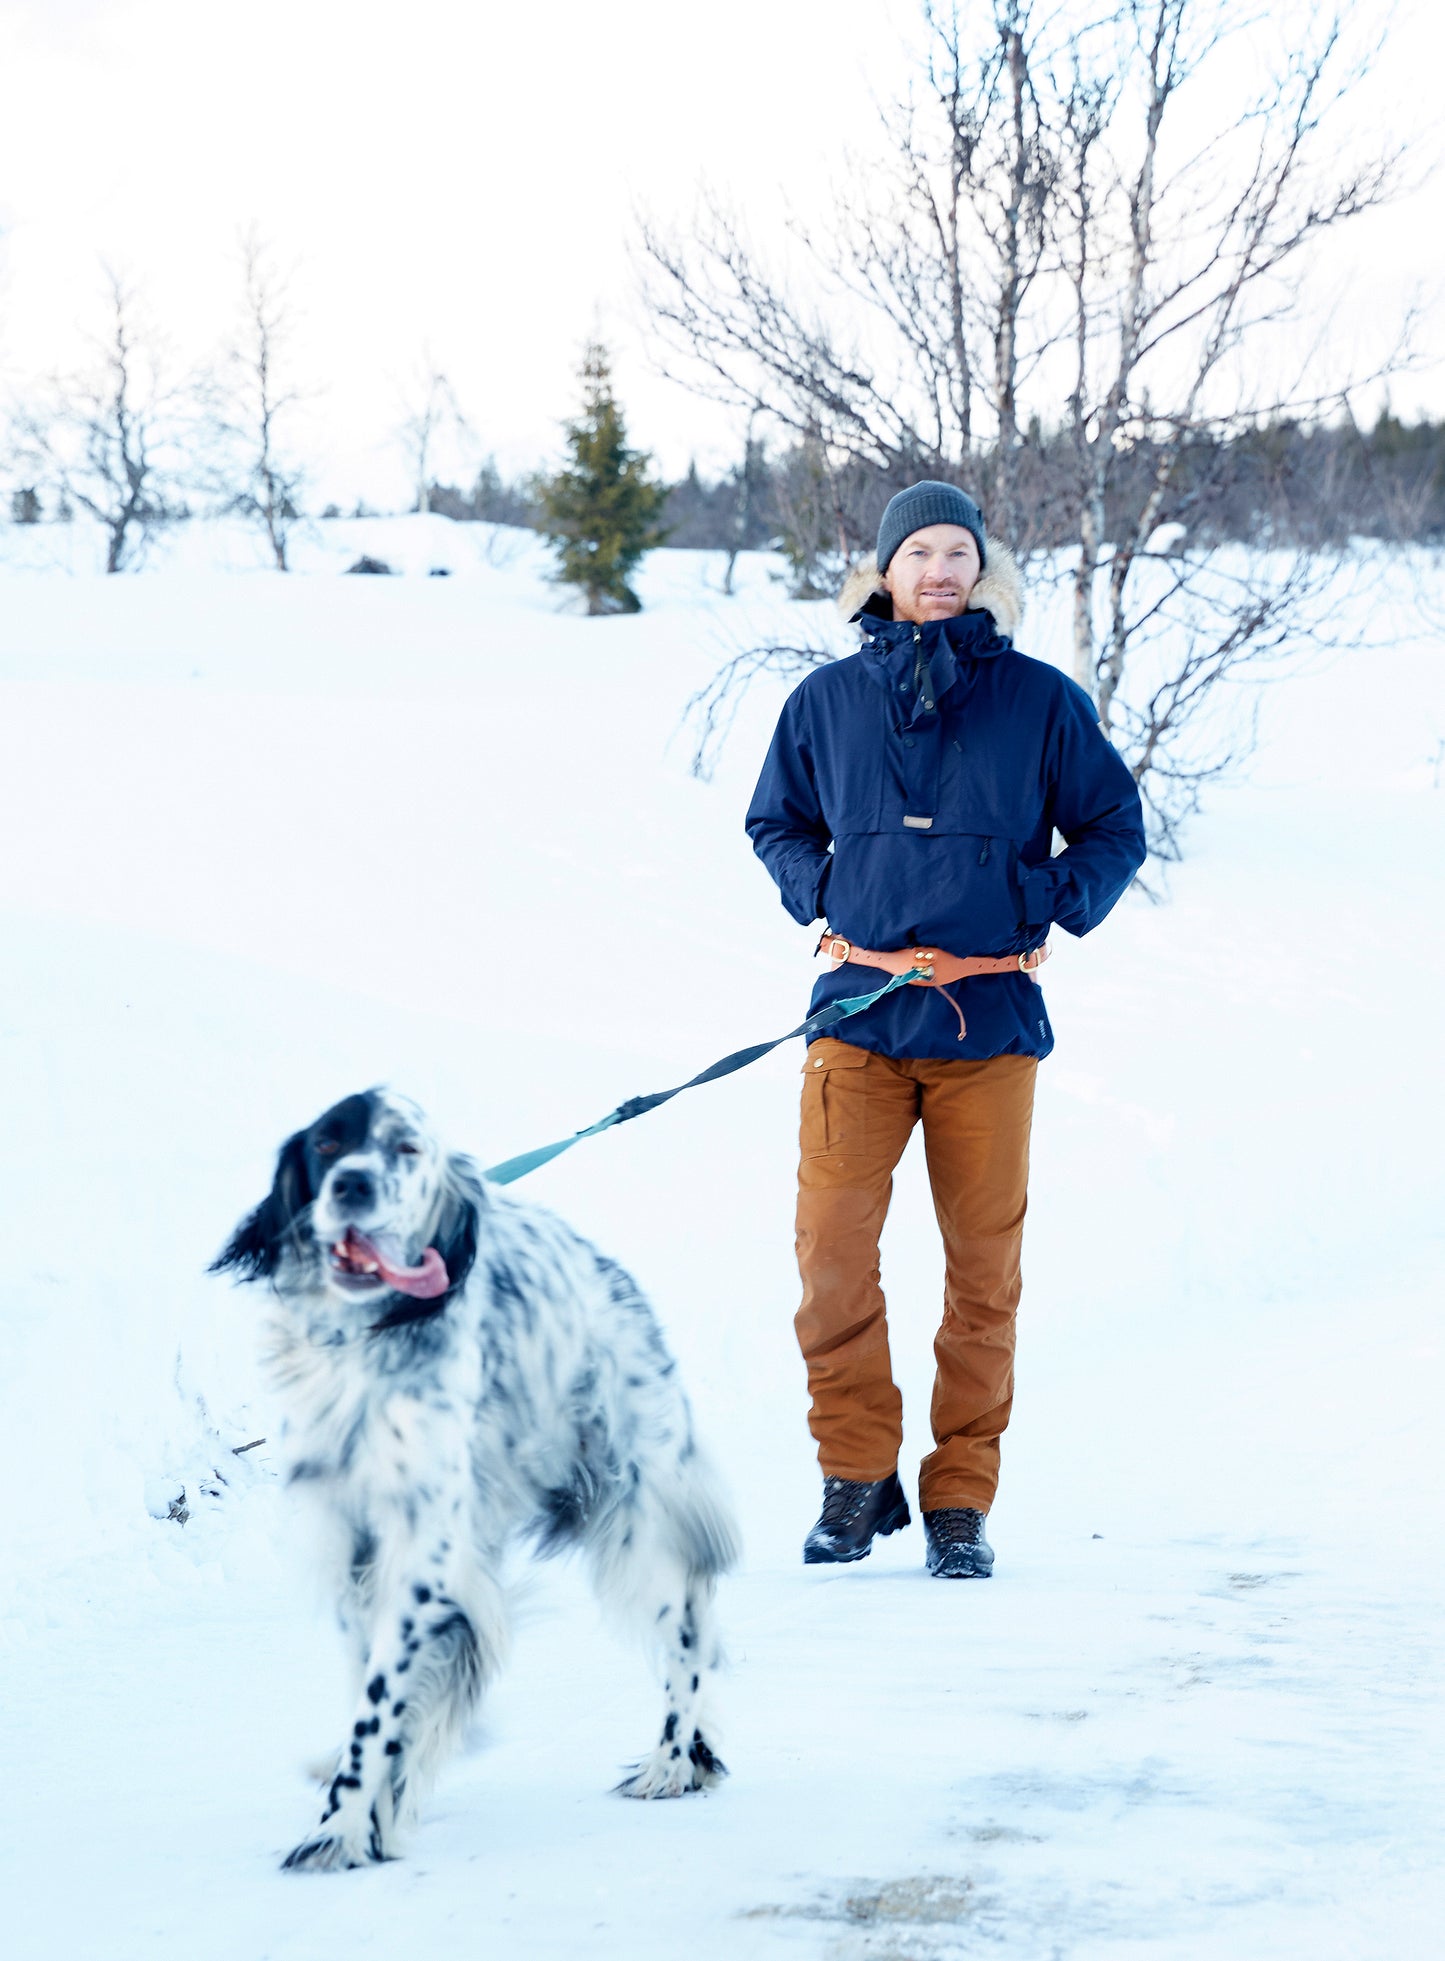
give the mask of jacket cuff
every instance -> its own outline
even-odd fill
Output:
[[[1024,922],[1028,927],[1046,927],[1053,922],[1057,896],[1051,861],[1047,864],[1031,865],[1020,862],[1017,868],[1019,884],[1022,897]]]
[[[781,874],[774,872],[783,907],[794,920],[805,927],[821,916],[826,883],[833,860],[831,854],[825,853],[820,860],[798,862],[796,858]]]
[[[814,888],[813,919],[825,919],[825,891],[834,862],[832,852],[825,854],[820,867]]]

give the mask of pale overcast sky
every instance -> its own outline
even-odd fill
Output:
[[[625,257],[636,208],[684,214],[703,180],[715,185],[766,235],[789,204],[822,208],[847,145],[866,150],[875,133],[870,91],[889,96],[905,74],[915,0],[736,0],[710,8],[675,0],[558,0],[542,9],[488,0],[245,0],[0,0],[0,373],[10,386],[77,358],[80,332],[100,322],[102,257],[128,273],[186,362],[203,360],[225,332],[236,285],[235,238],[254,221],[289,265],[304,324],[296,362],[317,393],[313,441],[328,454],[320,494],[392,501],[405,495],[404,470],[388,436],[425,349],[450,378],[485,444],[513,468],[554,453],[581,342],[596,323],[612,347],[633,434],[670,470],[723,459],[735,441],[729,422],[652,373],[641,350],[634,282]],[[1338,332],[1347,337],[1400,313],[1417,286],[1438,301],[1445,266],[1439,182],[1364,225],[1334,268]],[[1372,111],[1382,129],[1431,129],[1445,44],[1440,8],[1406,0],[1388,38]],[[1440,369],[1395,391],[1399,406],[1445,408]]]

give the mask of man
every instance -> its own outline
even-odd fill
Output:
[[[922,1122],[930,1182],[947,1260],[931,1417],[935,1446],[920,1469],[928,1570],[941,1577],[989,1577],[994,1561],[983,1528],[997,1485],[1000,1437],[1009,1419],[1034,1074],[1054,1042],[1033,970],[1052,924],[1082,935],[1107,915],[1146,856],[1140,800],[1129,772],[1100,729],[1086,693],[1059,671],[1012,648],[1020,601],[1017,571],[970,497],[947,483],[924,481],[892,497],[881,519],[876,559],[844,588],[862,637],[858,653],[811,673],[786,702],[746,820],[753,844],[800,924],[827,916],[834,967],[816,983],[812,1007],[877,988],[885,970],[921,974],[806,1051],[796,1243],[804,1294],[795,1325],[806,1365],[825,1502],[803,1551],[806,1562],[852,1562],[911,1519],[897,1474],[902,1405],[892,1377],[877,1252],[895,1168],[916,1120]],[[953,987],[943,984],[960,966],[973,972]],[[1050,857],[1055,829],[1067,848]]]

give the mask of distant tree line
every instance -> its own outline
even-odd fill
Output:
[[[1445,421],[1404,422],[1385,409],[1369,429],[1348,420],[1314,425],[1286,418],[1230,432],[1198,431],[1172,455],[1169,490],[1159,507],[1155,527],[1179,526],[1192,547],[1237,543],[1283,549],[1340,547],[1353,537],[1437,545],[1445,541]],[[721,551],[775,549],[788,559],[800,597],[819,597],[837,587],[844,569],[871,548],[879,516],[889,496],[918,477],[915,465],[886,468],[858,459],[830,460],[821,443],[804,439],[769,454],[757,443],[735,469],[707,477],[693,463],[682,478],[667,483],[659,521],[667,547]],[[1022,433],[1013,458],[1018,523],[1038,549],[1062,549],[1070,546],[1072,438],[1064,431],[1046,436],[1035,423]],[[435,482],[429,488],[429,508],[460,521],[481,521],[545,529],[545,512],[537,476],[504,477],[489,458],[469,489]],[[1104,534],[1112,537],[1137,506],[1139,487],[1152,481],[1159,464],[1158,444],[1142,436],[1120,457],[1104,499]],[[940,476],[977,493],[995,472],[986,448],[964,470],[944,460],[931,463]]]
[[[1191,546],[1237,542],[1289,549],[1339,547],[1355,536],[1393,543],[1445,544],[1445,420],[1401,421],[1387,408],[1368,429],[1347,421],[1316,425],[1285,419],[1223,435],[1201,432],[1180,448],[1158,523],[1182,525]],[[658,523],[666,547],[717,551],[776,550],[790,563],[798,597],[820,597],[838,585],[841,569],[868,550],[887,497],[917,476],[911,468],[886,469],[854,459],[831,463],[819,444],[805,440],[768,453],[759,442],[733,470],[706,476],[693,463],[681,478],[666,483]],[[504,474],[489,456],[468,487],[431,479],[424,508],[450,519],[546,530],[542,473]],[[1034,424],[1014,455],[1018,499],[1029,536],[1045,549],[1068,547],[1070,508],[1058,491],[1070,459],[1067,433],[1045,436]],[[269,532],[295,523],[300,486],[287,471],[284,480],[259,443],[252,486],[236,495],[231,507],[254,512]],[[8,518],[21,525],[73,518],[75,505],[64,480],[38,472],[10,489]],[[1121,462],[1105,502],[1105,532],[1112,535],[1157,467],[1156,446],[1141,438]],[[935,463],[942,476],[975,493],[993,472],[986,452],[967,470]],[[192,504],[171,485],[167,496],[137,509],[173,521],[190,514]],[[364,503],[347,512],[331,502],[321,516],[373,515]],[[128,465],[119,455],[117,484]]]

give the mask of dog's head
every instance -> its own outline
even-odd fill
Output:
[[[384,1309],[374,1326],[389,1327],[437,1313],[464,1283],[476,1257],[482,1189],[467,1160],[447,1155],[428,1128],[422,1112],[407,1099],[373,1089],[341,1100],[282,1147],[270,1193],[241,1223],[210,1270],[235,1270],[245,1279],[271,1278],[284,1290],[326,1289],[355,1304]]]

